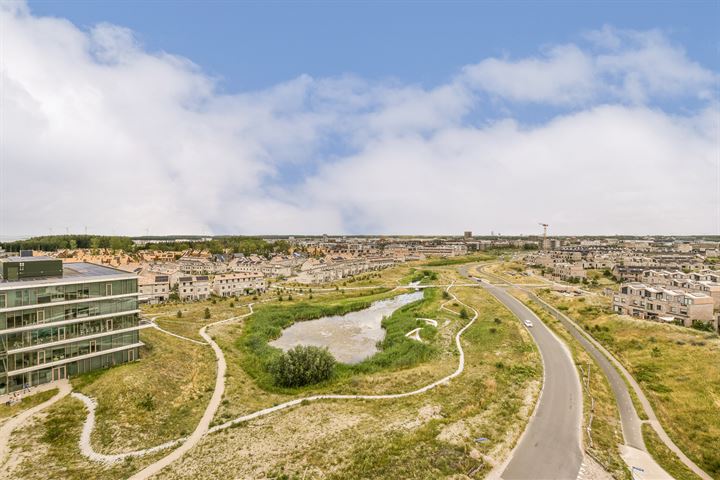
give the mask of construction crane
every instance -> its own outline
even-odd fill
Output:
[[[540,222],[539,225],[543,227],[544,231],[543,236],[542,249],[545,249],[547,244],[547,229],[549,226],[549,224],[544,223]]]

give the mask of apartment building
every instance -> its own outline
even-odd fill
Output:
[[[169,299],[170,291],[170,275],[144,275],[139,277],[138,283],[139,289],[139,302],[144,303],[155,304],[164,302]]]
[[[675,289],[680,289],[684,291],[704,293],[713,299],[715,309],[720,311],[720,283],[717,282],[718,276],[711,271],[697,272],[690,272],[658,270],[648,270],[643,273],[643,283],[653,285],[657,285]]]
[[[212,284],[212,292],[216,295],[225,297],[246,294],[251,291],[262,291],[267,287],[263,276],[260,272],[249,273],[236,273],[216,275],[213,279]]]
[[[613,310],[619,314],[623,314],[645,319],[670,322],[678,319],[686,326],[691,326],[693,320],[711,323],[717,331],[717,319],[713,315],[713,298],[701,292],[688,292],[658,286],[655,287],[636,282],[621,284],[619,293],[613,295]]]
[[[578,263],[568,263],[560,262],[554,264],[553,268],[553,272],[555,276],[565,281],[577,279],[581,279],[586,278],[586,272],[582,265]]]
[[[209,298],[210,294],[210,286],[209,277],[206,275],[199,275],[195,276],[180,276],[177,280],[177,292],[181,301],[188,301],[203,300]]]
[[[137,360],[142,343],[139,339],[139,320],[137,275],[112,268],[83,262],[64,262],[48,257],[23,257],[0,258],[0,394],[20,390],[26,385],[34,386],[117,364]]]

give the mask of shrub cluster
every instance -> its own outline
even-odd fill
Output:
[[[268,365],[268,371],[272,374],[277,385],[285,387],[298,387],[328,380],[333,376],[336,362],[334,358],[327,348],[299,345],[274,358]]]

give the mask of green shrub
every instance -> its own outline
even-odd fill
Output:
[[[137,403],[138,407],[142,409],[147,411],[151,411],[155,409],[155,401],[153,395],[148,391]]]
[[[333,376],[336,362],[334,358],[327,348],[299,345],[273,358],[268,367],[268,371],[272,374],[277,385],[285,387],[298,387],[321,382],[329,379]]]
[[[181,310],[178,310],[176,316],[178,318],[182,318],[183,315]]]
[[[210,319],[211,317],[211,313],[209,308],[207,307],[206,306],[204,313],[204,319]]]

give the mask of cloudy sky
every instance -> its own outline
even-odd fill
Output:
[[[703,2],[681,5],[638,3],[622,9],[597,3],[581,10],[563,3],[487,5],[456,4],[328,5],[185,3],[171,10],[168,3],[17,2],[0,0],[0,236],[77,232],[116,234],[287,234],[350,233],[457,234],[469,229],[479,234],[537,234],[543,221],[557,234],[720,234],[720,36],[715,28],[720,2]]]

